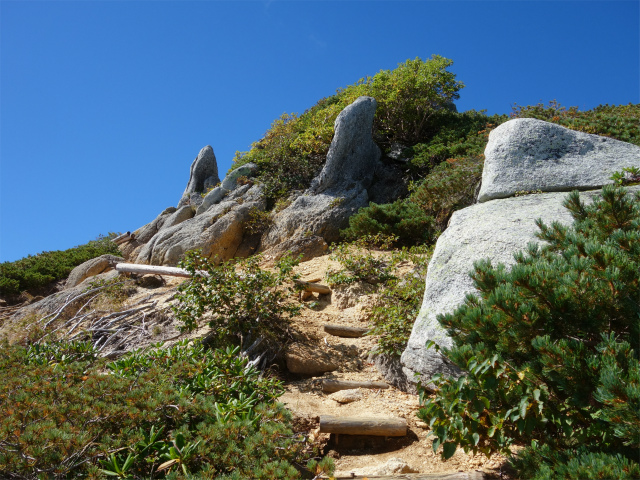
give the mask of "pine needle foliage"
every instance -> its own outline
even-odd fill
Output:
[[[50,283],[67,277],[72,269],[90,259],[106,254],[120,255],[117,245],[111,241],[117,234],[110,234],[107,236],[101,237],[86,244],[61,251],[50,251],[28,256],[17,261],[0,263],[0,295],[16,295],[26,290],[34,292]]]
[[[419,415],[429,423],[436,437],[434,449],[443,444],[445,457],[451,456],[457,446],[488,454],[497,451],[509,454],[509,447],[517,443],[530,445],[515,463],[522,478],[533,478],[542,470],[548,473],[534,478],[576,478],[589,469],[593,469],[589,478],[605,478],[619,469],[619,478],[637,478],[640,473],[636,455],[640,446],[640,367],[638,354],[640,345],[640,193],[631,194],[623,187],[606,186],[592,204],[584,204],[575,191],[564,202],[575,220],[572,226],[538,221],[538,238],[546,242],[542,247],[531,243],[527,250],[516,255],[516,264],[509,270],[502,265],[493,266],[489,260],[476,262],[472,276],[479,295],[469,295],[464,304],[452,313],[438,317],[455,342],[446,355],[468,373],[458,378],[435,377],[434,384],[437,389],[435,397],[423,398],[424,406]]]
[[[146,351],[138,351],[109,364],[92,354],[90,344],[49,344],[44,348],[3,345],[0,351],[0,371],[5,379],[0,386],[0,477],[28,479],[45,478],[99,478],[114,477],[132,479],[164,478],[287,479],[301,478],[310,459],[315,469],[328,472],[332,466],[325,460],[319,468],[312,449],[301,436],[292,433],[290,413],[275,401],[283,391],[280,381],[264,376],[239,355],[239,348],[208,349],[198,342],[183,341],[170,347],[156,345]]]

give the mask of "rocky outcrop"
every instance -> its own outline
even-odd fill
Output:
[[[514,119],[499,126],[491,132],[485,152],[485,162],[478,201],[483,202],[493,199],[513,196],[516,192],[541,191],[545,192],[595,189],[613,182],[609,179],[613,173],[627,167],[640,167],[640,147],[609,138],[576,131],[554,124],[535,119]]]
[[[436,373],[455,375],[462,373],[433,349],[426,350],[425,344],[430,340],[443,347],[451,347],[453,342],[437,320],[437,315],[451,312],[463,302],[466,295],[476,292],[470,276],[475,261],[487,258],[494,264],[502,263],[508,267],[514,264],[514,253],[526,249],[528,242],[537,242],[535,220],[539,218],[548,224],[555,221],[566,224],[572,223],[572,216],[562,205],[567,192],[544,193],[489,200],[493,195],[504,196],[523,190],[570,190],[605,184],[612,173],[630,165],[640,166],[640,148],[604,138],[583,134],[535,120],[511,120],[493,131],[485,153],[486,159],[482,188],[484,202],[455,212],[452,216],[448,227],[439,238],[428,268],[422,307],[401,360],[405,377],[415,383],[417,373],[425,384]],[[600,189],[580,193],[582,201],[589,201],[599,194]],[[613,151],[620,152],[620,163],[613,162]],[[577,174],[583,169],[587,171],[583,177]]]
[[[211,146],[209,145],[201,149],[198,155],[192,163],[190,171],[190,177],[187,185],[179,203],[178,207],[188,204],[192,193],[201,193],[205,192],[210,188],[220,183],[218,172],[216,157]]]
[[[348,219],[362,207],[367,206],[370,199],[367,189],[371,187],[381,154],[379,149],[372,139],[372,127],[376,106],[375,98],[367,97],[360,97],[339,114],[334,124],[335,134],[329,150],[324,168],[307,191],[296,197],[288,207],[275,215],[272,226],[262,239],[262,248],[269,255],[274,256],[277,251],[276,246],[285,242],[302,242],[307,237],[318,236],[328,243],[338,240],[340,230],[348,226]]]
[[[221,183],[218,180],[217,168],[212,148],[208,146],[203,148],[191,167],[191,178],[178,208],[171,207],[162,212],[155,220],[135,231],[129,240],[119,246],[128,261],[143,264],[175,266],[188,250],[200,249],[205,256],[218,261],[225,261],[237,256],[245,257],[255,252],[259,245],[259,237],[247,231],[246,225],[251,219],[254,210],[263,211],[267,205],[260,186],[254,185],[250,178],[256,172],[256,166],[252,164],[244,165],[229,173]],[[200,192],[217,183],[221,185],[214,188],[203,198]]]
[[[201,249],[203,256],[219,262],[228,260],[234,257],[241,246],[245,236],[245,228],[253,209],[264,210],[266,203],[260,186],[244,185],[220,202],[213,205],[201,214],[175,225],[161,228],[140,250],[135,261],[142,264],[161,265],[176,265],[188,250]]]
[[[69,275],[65,284],[65,289],[74,287],[88,278],[108,271],[114,269],[116,264],[124,261],[124,258],[106,254],[89,260],[74,268]]]
[[[221,185],[215,188],[208,193],[201,202],[196,210],[196,214],[199,215],[203,213],[213,205],[221,202],[223,198],[238,186],[238,180],[243,177],[247,179],[254,174],[257,169],[257,165],[250,163],[239,167],[227,174]]]

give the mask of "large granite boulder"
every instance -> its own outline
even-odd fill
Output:
[[[367,189],[371,186],[381,153],[372,138],[372,127],[376,106],[375,98],[367,97],[360,97],[339,114],[334,124],[335,132],[327,157],[326,164],[309,189],[295,198],[289,206],[275,215],[272,225],[262,239],[262,248],[269,255],[273,256],[281,250],[276,247],[284,242],[301,242],[310,237],[317,237],[328,243],[339,240],[339,230],[348,226],[348,219],[362,207],[367,206],[370,198]]]
[[[207,191],[207,189],[216,185],[221,182],[218,175],[217,161],[212,147],[209,145],[202,148],[197,156],[192,163],[190,171],[190,177],[187,185],[179,203],[178,207],[188,204],[192,193],[202,193]]]
[[[209,191],[197,208],[196,215],[200,215],[209,209],[213,205],[220,203],[222,199],[238,186],[238,180],[243,177],[248,179],[250,177],[257,171],[257,165],[250,163],[241,166],[228,173],[220,185]]]
[[[520,191],[535,191],[539,190],[544,192],[594,189],[613,182],[609,179],[613,173],[627,167],[640,167],[640,147],[609,138],[576,131],[554,124],[535,119],[514,119],[499,126],[491,132],[485,152],[485,162],[478,202],[484,202],[492,199],[509,197]]]
[[[433,349],[426,350],[425,344],[430,340],[444,347],[452,347],[452,340],[436,319],[438,315],[451,312],[463,302],[466,295],[476,292],[470,276],[475,261],[487,258],[494,264],[502,263],[508,267],[515,263],[514,253],[526,249],[529,242],[538,242],[535,220],[539,219],[548,224],[555,221],[566,224],[572,224],[571,214],[562,206],[568,191],[600,186],[609,182],[612,173],[628,166],[640,166],[640,148],[611,139],[584,134],[536,120],[523,119],[507,122],[492,132],[487,148],[480,203],[456,212],[452,216],[448,227],[439,238],[428,268],[422,308],[415,323],[407,346],[401,358],[403,372],[408,380],[416,383],[419,377],[428,388],[428,380],[436,373],[458,375],[462,372]],[[594,189],[579,193],[584,202],[592,200],[601,190]],[[515,192],[524,191],[553,190],[549,193],[531,194],[515,197]]]

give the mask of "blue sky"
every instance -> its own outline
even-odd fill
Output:
[[[66,249],[110,232],[133,230],[154,219],[166,206],[176,205],[187,182],[190,164],[202,147],[210,143],[215,150],[221,176],[227,171],[236,150],[245,150],[263,135],[273,120],[285,112],[301,112],[342,87],[411,58],[442,55],[455,61],[451,69],[464,84],[457,110],[485,109],[490,113],[509,113],[513,103],[524,105],[553,100],[587,109],[602,104],[640,103],[640,10],[638,1],[275,1],[0,1],[0,262],[48,250]]]

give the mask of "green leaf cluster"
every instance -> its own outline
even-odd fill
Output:
[[[289,320],[299,312],[300,306],[287,300],[295,292],[293,280],[298,278],[292,271],[297,261],[286,257],[277,262],[274,272],[260,268],[261,256],[255,256],[242,260],[224,262],[218,265],[201,256],[198,252],[189,252],[180,265],[192,274],[192,279],[178,288],[177,303],[173,308],[177,319],[183,323],[183,330],[192,331],[199,327],[199,321],[206,316],[211,330],[207,338],[207,343],[215,347],[222,347],[228,345],[239,345],[246,348],[258,340],[262,343],[261,350],[279,351],[283,343],[291,338]]]
[[[72,269],[90,259],[106,254],[120,255],[117,245],[111,241],[117,235],[112,233],[105,237],[101,237],[86,244],[62,251],[55,251],[43,252],[36,255],[30,255],[17,261],[0,263],[0,295],[16,295],[24,291],[36,291],[52,282],[65,278],[70,273]]]
[[[264,376],[241,357],[239,348],[208,349],[198,342],[183,341],[168,347],[158,344],[145,351],[138,351],[110,364],[93,356],[84,344],[49,344],[40,348],[3,345],[0,351],[0,371],[5,379],[0,386],[0,477],[5,478],[103,478],[107,476],[132,479],[155,478],[261,478],[300,478],[308,460],[316,457],[306,440],[292,432],[290,415],[275,399],[284,391],[279,381]],[[325,462],[321,468],[328,472],[332,467]]]
[[[564,202],[574,218],[573,226],[537,222],[542,247],[531,243],[526,251],[515,255],[516,264],[509,270],[502,265],[494,266],[488,261],[476,262],[472,276],[479,295],[469,295],[464,304],[452,313],[438,317],[455,342],[445,355],[467,372],[458,378],[433,378],[434,397],[423,397],[424,406],[419,415],[431,425],[438,444],[445,445],[444,456],[450,456],[457,446],[489,454],[495,451],[507,453],[513,444],[530,444],[522,461],[514,461],[523,478],[533,478],[542,468],[550,474],[539,478],[553,478],[570,468],[573,479],[589,465],[613,462],[626,473],[619,478],[633,478],[638,475],[637,451],[640,447],[640,274],[640,193],[631,194],[621,187],[607,186],[591,205],[583,203],[575,191]]]

